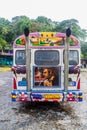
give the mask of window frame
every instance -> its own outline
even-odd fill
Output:
[[[70,63],[70,60],[69,60],[69,65],[78,65],[79,64],[79,51],[78,50],[69,50],[69,53],[70,51],[76,51],[77,52],[77,61],[76,62],[74,60],[71,60],[71,63]],[[63,50],[63,63],[64,63],[64,52],[65,50]],[[72,64],[73,62],[74,64]],[[70,56],[69,59],[70,59]],[[74,57],[72,58],[73,59]],[[78,62],[76,63],[76,62]]]
[[[17,55],[20,55],[16,53],[18,52],[21,51],[19,52],[24,52],[25,53],[25,52],[25,50],[16,50],[15,53],[15,64],[18,65],[26,65],[26,54],[25,54],[24,55],[24,61],[22,55],[21,58],[22,58],[21,62],[18,63],[18,60]]]
[[[35,65],[48,66],[55,66],[59,65],[60,59],[60,54],[58,50],[42,50],[36,50],[34,53],[34,61]],[[55,60],[57,61],[53,61],[57,63],[52,63],[54,62],[49,60],[53,58],[51,57],[47,59],[45,59],[44,55],[45,54],[47,54],[46,52],[52,52],[50,53],[55,52],[57,53],[58,61],[56,58]],[[42,59],[43,56],[44,59],[44,62],[43,60],[41,61],[37,60],[38,55],[36,54],[39,53],[39,56],[38,60],[39,58]],[[44,53],[43,55],[41,54],[42,56],[41,58],[40,56],[40,53],[43,53],[41,52],[43,51]],[[49,57],[50,54],[48,54],[48,56]],[[54,58],[56,57],[55,55]],[[52,55],[53,54],[51,54],[51,55]],[[37,56],[37,57],[36,58],[36,56]],[[49,61],[46,61],[47,60]],[[41,62],[42,62],[42,63],[41,64]],[[48,62],[49,62],[49,63],[48,64]]]

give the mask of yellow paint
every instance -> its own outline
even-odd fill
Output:
[[[17,96],[16,95],[12,95],[12,98],[16,98]]]
[[[44,98],[47,99],[59,99],[63,97],[59,94],[44,94]]]

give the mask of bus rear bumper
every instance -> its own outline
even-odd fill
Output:
[[[63,102],[61,101],[68,102],[66,101],[75,102],[82,102],[83,100],[83,95],[82,91],[77,91],[79,90],[74,91],[70,91],[72,90],[66,92],[64,91],[60,92],[56,93],[58,92],[54,93],[48,93],[34,92],[23,91],[13,90],[11,94],[12,103],[13,102],[19,101],[24,102],[28,102],[26,101],[33,102]]]

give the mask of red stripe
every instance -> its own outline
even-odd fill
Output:
[[[39,100],[37,99],[33,100],[36,102],[39,102]]]
[[[45,98],[44,102],[48,102],[47,98],[46,100]]]
[[[77,89],[80,89],[80,80],[79,78]]]
[[[13,88],[16,89],[17,89],[16,81],[14,77],[13,82]]]
[[[53,102],[58,102],[58,100],[56,99],[54,99]]]

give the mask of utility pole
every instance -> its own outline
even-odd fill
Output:
[[[26,74],[27,88],[28,92],[31,88],[31,65],[30,67],[31,61],[31,56],[30,58],[31,54],[30,47],[29,32],[29,30],[30,29],[26,28],[25,27],[24,32],[26,42],[25,46],[26,60]]]
[[[68,80],[69,66],[69,38],[71,34],[71,32],[70,28],[67,28],[66,31],[66,38],[65,45],[65,49],[64,62],[64,90],[67,91],[68,89]]]

